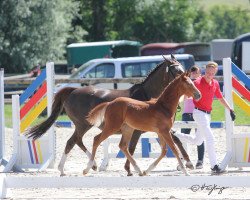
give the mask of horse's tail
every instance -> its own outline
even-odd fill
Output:
[[[49,117],[44,121],[28,130],[28,131],[24,134],[30,138],[35,139],[39,138],[44,134],[45,134],[48,129],[50,128],[57,118],[62,111],[63,109],[63,104],[64,102],[71,92],[75,90],[77,88],[70,87],[66,87],[61,90],[55,95],[52,106],[52,111]]]
[[[104,123],[104,116],[106,111],[107,105],[108,107],[109,102],[106,102],[102,103],[98,105],[93,109],[90,111],[87,117],[87,120],[90,124],[95,126],[98,127],[102,124],[103,121]]]

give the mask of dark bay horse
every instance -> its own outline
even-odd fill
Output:
[[[188,174],[180,158],[170,132],[174,122],[175,114],[180,98],[183,95],[190,96],[197,100],[200,99],[201,95],[199,91],[188,76],[187,71],[177,78],[168,85],[158,99],[150,101],[140,101],[125,97],[120,97],[110,102],[101,103],[92,110],[91,110],[87,118],[89,123],[98,127],[104,122],[104,126],[101,133],[94,137],[91,159],[90,159],[87,167],[83,172],[83,174],[87,174],[94,164],[94,160],[97,148],[100,144],[103,141],[111,135],[118,132],[122,134],[121,140],[119,146],[122,151],[133,166],[140,176],[148,174],[153,169],[154,169],[159,162],[166,154],[167,149],[166,144],[171,148],[180,165],[183,172],[187,175]],[[160,155],[148,169],[142,173],[136,162],[128,151],[129,142],[135,129],[140,130],[144,132],[149,131],[157,133],[160,141],[161,150],[162,150]]]
[[[66,87],[61,90],[55,95],[52,107],[52,112],[48,119],[41,123],[31,128],[27,133],[28,136],[34,139],[41,137],[53,124],[63,109],[75,125],[75,130],[73,134],[67,142],[65,149],[58,167],[62,175],[64,175],[64,165],[68,155],[76,143],[90,158],[90,153],[83,144],[82,137],[92,126],[86,121],[86,117],[90,110],[100,103],[111,101],[118,97],[128,97],[139,100],[146,101],[159,96],[165,87],[167,85],[177,76],[184,72],[182,65],[171,54],[171,59],[166,59],[161,63],[155,67],[141,83],[133,85],[132,87],[126,90],[113,90],[103,89],[92,86],[88,86],[81,88]],[[137,143],[142,132],[136,130],[131,141],[130,152],[133,154]],[[130,176],[131,174],[129,162],[127,161],[124,167]]]

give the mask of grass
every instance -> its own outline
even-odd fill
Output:
[[[12,128],[12,108],[11,104],[5,104],[5,126],[9,128]],[[40,116],[39,118],[35,120],[32,124],[32,126],[41,122],[46,119],[46,116]],[[67,115],[60,115],[57,120],[61,120],[66,121],[70,120]]]
[[[213,110],[211,115],[212,121],[225,121],[225,111],[224,106],[222,106],[218,100],[214,100],[213,106]],[[236,117],[235,124],[238,125],[250,125],[250,117],[239,107],[235,105],[235,109]],[[5,107],[5,126],[11,128],[12,126],[12,108],[10,104],[6,104]],[[40,118],[36,119],[32,125],[37,124],[46,119],[46,117],[38,117]],[[65,120],[65,121],[69,120],[68,116],[64,114],[65,115],[60,115],[57,120]],[[176,120],[179,121],[181,121],[181,112],[177,112]]]
[[[225,121],[225,109],[223,105],[221,105],[221,104],[218,100],[214,100],[213,103],[213,109],[211,115],[211,121]],[[250,125],[250,118],[246,113],[246,112],[242,110],[239,106],[235,105],[234,106],[234,110],[236,114],[235,126],[236,125]],[[180,111],[177,115],[177,121],[181,120],[181,113]]]

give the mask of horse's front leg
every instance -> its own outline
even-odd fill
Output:
[[[162,149],[160,156],[148,167],[149,168],[142,173],[145,175],[146,175],[156,167],[161,160],[166,154],[167,152],[166,143],[164,139],[163,140],[162,136],[158,135],[161,148],[161,151]]]
[[[129,144],[129,152],[132,156],[134,154],[138,141],[142,133],[141,131],[137,130],[135,130],[132,135],[132,137]],[[124,167],[127,172],[127,176],[131,176],[133,175],[130,168],[130,163],[128,159],[127,159],[125,164]]]

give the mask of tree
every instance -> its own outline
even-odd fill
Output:
[[[84,30],[86,30],[86,34],[82,35],[82,39],[90,42],[93,41],[101,41],[106,40],[105,35],[105,31],[107,24],[106,25],[107,17],[106,4],[107,0],[101,0],[95,1],[97,0],[79,0],[80,8],[79,15],[77,19],[74,24],[74,26],[79,26]]]
[[[193,31],[193,21],[195,17],[196,6],[192,4],[192,1],[183,0],[177,1],[172,0],[166,1],[157,0],[155,1],[149,2],[140,8],[139,16],[133,25],[134,35],[137,39],[145,43],[156,42],[178,42],[189,41],[189,39],[192,35]]]
[[[107,4],[107,9],[108,13],[107,18],[107,23],[108,25],[106,29],[106,38],[109,40],[121,40],[119,39],[135,40],[133,26],[134,21],[136,21],[140,16],[138,13],[138,7],[139,7],[145,3],[145,0],[109,0]]]
[[[190,38],[190,41],[205,42],[210,42],[213,38],[213,31],[210,30],[213,30],[213,22],[210,20],[209,15],[209,14],[202,9],[198,9],[196,12],[196,15],[193,22],[192,27],[193,25],[193,30],[192,34]]]
[[[216,6],[212,7],[209,11],[210,20],[211,20],[213,24],[213,28],[211,31],[213,34],[213,38],[225,38],[232,39],[242,34],[250,31],[250,11],[240,7],[231,7],[224,5],[220,5],[222,6]]]
[[[39,0],[34,1],[32,0],[1,0],[0,5],[0,65],[5,68],[6,73],[26,72],[35,65],[39,64],[45,64],[46,61],[63,59],[63,54],[65,51],[66,40],[71,29],[71,22],[73,18],[77,13],[78,5],[77,3],[69,0],[47,0],[49,1]]]

